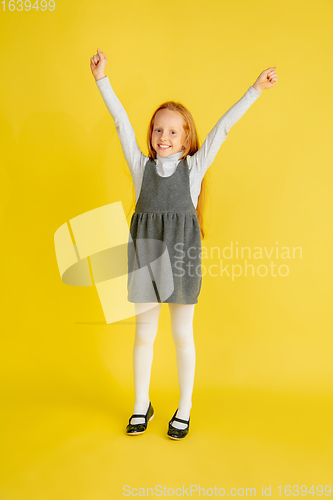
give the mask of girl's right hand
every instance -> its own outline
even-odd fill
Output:
[[[107,62],[107,59],[105,54],[98,49],[97,50],[97,54],[90,58],[90,67],[95,80],[97,80],[101,79],[105,77],[105,70]]]

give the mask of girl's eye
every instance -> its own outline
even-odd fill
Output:
[[[155,132],[161,132],[161,129],[155,129]],[[175,131],[171,131],[172,134],[176,134],[176,132]]]

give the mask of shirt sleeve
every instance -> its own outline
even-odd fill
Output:
[[[114,120],[117,133],[120,140],[125,159],[129,167],[135,185],[140,182],[142,176],[144,164],[147,159],[140,149],[136,140],[135,133],[125,110],[114,91],[107,76],[104,78],[96,81],[96,84],[100,92],[109,112]]]
[[[239,101],[238,101],[222,116],[206,138],[199,150],[193,155],[189,157],[189,167],[192,172],[193,170],[193,175],[203,178],[206,172],[215,158],[222,144],[228,136],[229,131],[234,124],[238,121],[261,94],[258,92],[251,86]]]

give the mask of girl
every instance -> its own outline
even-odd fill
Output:
[[[125,110],[115,94],[105,73],[107,59],[104,53],[97,49],[97,54],[90,58],[90,67],[98,88],[113,119],[133,181],[136,195],[136,208],[131,220],[130,231],[134,244],[128,246],[128,300],[135,303],[136,319],[136,329],[133,355],[135,395],[134,410],[126,429],[128,435],[133,436],[146,432],[148,422],[154,417],[154,411],[149,398],[149,389],[154,340],[156,336],[161,305],[164,301],[169,304],[173,339],[175,343],[180,394],[178,408],[169,422],[167,435],[172,439],[180,440],[188,436],[196,360],[193,332],[194,307],[197,302],[201,287],[201,275],[198,271],[201,265],[201,236],[204,237],[201,205],[205,174],[232,127],[260,95],[262,91],[274,87],[277,81],[276,66],[264,70],[239,101],[222,116],[200,147],[194,122],[190,113],[182,104],[172,101],[164,102],[154,113],[149,124],[147,140],[149,153],[146,157],[138,147],[134,132]],[[163,260],[165,247],[170,260]],[[141,262],[138,267],[136,259]]]

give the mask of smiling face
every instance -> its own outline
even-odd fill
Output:
[[[185,121],[183,117],[180,113],[164,108],[157,112],[154,119],[154,125],[152,133],[151,143],[153,148],[159,156],[166,157],[181,151],[184,149],[185,137],[185,131],[184,129]]]

